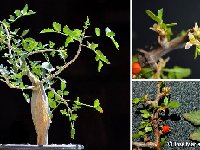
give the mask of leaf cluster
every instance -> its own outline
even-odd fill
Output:
[[[146,10],[147,15],[153,20],[157,22],[158,26],[160,27],[160,29],[164,30],[165,34],[165,36],[166,36],[168,40],[170,40],[172,35],[173,35],[171,28],[176,25],[178,24],[176,23],[172,23],[168,24],[164,23],[163,18],[163,9],[159,9],[157,15],[155,14],[150,10]]]

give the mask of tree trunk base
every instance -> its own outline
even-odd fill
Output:
[[[0,150],[80,150],[84,149],[84,146],[79,144],[70,144],[66,145],[66,144],[59,145],[55,144],[49,145],[37,145],[21,144],[0,144]]]

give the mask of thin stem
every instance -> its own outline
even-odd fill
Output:
[[[25,89],[29,90],[28,89],[32,90],[35,86],[29,86],[22,88],[18,86],[13,85],[8,78],[1,76],[2,77],[5,79],[6,80],[4,80],[0,78],[0,82],[1,81],[5,83],[11,88],[12,88],[23,90],[27,90]]]
[[[75,62],[76,58],[77,59],[81,52],[82,43],[84,38],[86,37],[84,37],[85,33],[85,30],[84,30],[81,40],[79,44],[79,47],[76,54],[73,59],[72,59],[63,66],[53,74],[50,75],[41,81],[43,82],[41,83],[45,83],[44,82],[52,79],[58,75],[65,69],[74,62]]]
[[[8,42],[7,43],[9,50],[10,57],[12,55],[11,52],[12,49],[11,44],[11,39],[10,41],[11,37],[9,31],[6,25],[4,24],[6,23],[4,23],[0,21],[0,22],[3,26],[5,29],[6,33],[7,37],[6,35]]]
[[[55,90],[55,89],[50,87],[50,88],[47,89],[51,90],[54,94],[55,95],[58,97],[59,97],[60,100],[64,102],[69,102],[71,100],[67,100],[60,96]]]
[[[40,53],[49,52],[55,51],[59,52],[61,50],[51,49],[43,49],[45,50],[40,50],[31,52],[27,55],[29,56]]]
[[[90,105],[89,105],[82,103],[79,102],[80,105],[92,108],[94,108],[94,106]]]

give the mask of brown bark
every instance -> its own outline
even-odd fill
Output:
[[[49,113],[48,111],[47,104],[46,104],[44,96],[40,87],[39,86],[37,90],[33,90],[32,94],[31,103],[31,108],[32,118],[35,128],[37,135],[37,144],[40,145],[47,145],[48,143],[48,131],[50,123]]]
[[[150,66],[150,68],[155,69],[156,69],[156,64],[160,58],[167,54],[176,49],[180,49],[184,47],[186,42],[188,41],[188,38],[187,33],[186,35],[178,37],[175,38],[168,42],[167,42],[164,40],[158,40],[160,45],[161,46],[150,51],[147,51],[143,49],[138,49],[139,52],[143,53],[143,55],[139,55],[138,58],[140,63],[142,67],[146,66]],[[191,31],[190,29],[188,32]]]
[[[31,110],[32,118],[35,128],[37,135],[37,144],[40,145],[48,145],[48,131],[50,124],[51,120],[50,119],[49,109],[48,102],[48,98],[44,90],[44,88],[40,81],[36,78],[33,74],[29,73],[29,78],[35,88],[32,90],[31,105]]]
[[[138,148],[142,148],[146,147],[153,148],[156,150],[162,150],[161,141],[160,142],[161,134],[159,127],[160,122],[159,113],[161,110],[159,109],[158,108],[152,116],[150,120],[151,120],[151,123],[153,127],[153,131],[155,139],[154,141],[144,142],[133,142],[133,146],[137,147]],[[165,96],[165,92],[164,94],[161,90],[161,86],[162,82],[160,80],[157,85],[157,94],[154,100],[152,101],[146,101],[147,104],[151,105],[155,105],[159,103],[160,99],[162,99],[163,96]]]

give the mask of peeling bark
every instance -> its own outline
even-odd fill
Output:
[[[32,118],[35,128],[37,135],[37,144],[40,145],[48,145],[48,131],[50,124],[51,120],[50,117],[50,113],[48,103],[48,98],[46,94],[43,86],[39,80],[32,74],[29,74],[29,77],[32,83],[35,87],[32,91],[31,106],[31,110]]]

